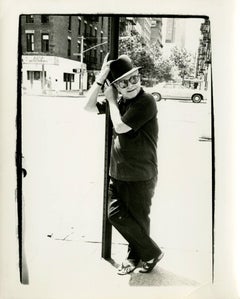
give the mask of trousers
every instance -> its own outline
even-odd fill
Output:
[[[150,219],[149,215],[157,179],[157,176],[151,179],[146,181],[120,181],[113,178],[110,179],[109,188],[108,217],[110,222],[128,242],[128,259],[147,261],[158,256],[162,252],[158,246],[152,239],[150,236]]]

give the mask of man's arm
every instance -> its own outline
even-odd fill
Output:
[[[117,134],[121,134],[129,132],[132,128],[123,122],[118,108],[117,103],[118,91],[112,86],[111,86],[107,88],[104,93],[109,103],[110,113],[110,114],[114,129]]]
[[[101,90],[101,88],[103,85],[109,73],[110,69],[110,65],[111,61],[107,61],[109,54],[109,53],[105,56],[101,70],[95,81],[88,92],[86,98],[87,96],[87,102],[84,108],[87,111],[91,111],[96,112],[98,111],[96,106],[97,100],[98,95]]]
[[[84,107],[85,110],[91,112],[97,112],[98,110],[96,106],[97,100],[98,95],[101,89],[101,86],[97,84],[98,80],[97,82],[95,81],[89,90],[86,96],[87,97],[87,101],[85,106]]]

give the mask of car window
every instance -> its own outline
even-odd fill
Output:
[[[180,84],[174,84],[174,88],[179,89],[183,89],[185,87]]]
[[[168,84],[164,85],[164,88],[173,88],[173,85],[171,84]]]

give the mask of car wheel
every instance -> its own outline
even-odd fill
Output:
[[[195,103],[200,103],[203,98],[201,94],[194,94],[192,97],[192,101]]]
[[[156,101],[160,101],[161,99],[161,94],[157,93],[158,92],[153,92],[152,94],[154,98]]]

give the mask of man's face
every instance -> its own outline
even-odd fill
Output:
[[[141,87],[140,78],[138,70],[136,70],[136,71],[124,77],[120,80],[115,83],[114,84],[117,89],[122,95],[124,99],[131,99],[135,97],[136,97],[139,92]]]

